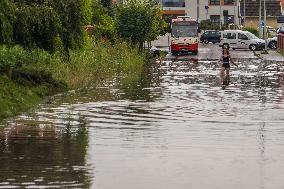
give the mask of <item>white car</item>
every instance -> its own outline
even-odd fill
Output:
[[[222,32],[220,46],[226,47],[228,48],[232,48],[233,50],[238,49],[249,49],[254,51],[257,50],[263,50],[265,46],[265,42],[264,40],[257,37],[253,34],[251,32],[239,30],[226,30]]]
[[[267,46],[271,49],[276,49],[277,47],[277,37],[271,37],[273,38],[268,38],[267,41]]]

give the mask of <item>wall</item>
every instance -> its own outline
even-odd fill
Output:
[[[256,28],[260,27],[258,26],[259,20],[259,18],[257,17],[246,17],[246,21],[245,26],[247,26]],[[270,26],[274,28],[277,28],[277,18],[271,17],[269,18],[268,16],[267,20],[267,24],[265,25]]]
[[[237,24],[239,23],[238,12],[238,6],[228,5],[222,5],[224,4],[224,0],[221,0],[221,7],[218,5],[209,5],[208,13],[206,16],[206,11],[205,6],[208,5],[209,1],[207,0],[199,0],[199,21],[203,20],[210,19],[210,15],[220,15],[221,12],[221,17],[222,23],[224,23],[223,10],[228,10],[228,14],[231,15],[235,15],[236,19],[235,20]],[[188,15],[194,18],[195,20],[197,17],[197,0],[187,0],[185,1],[186,11],[187,15]]]

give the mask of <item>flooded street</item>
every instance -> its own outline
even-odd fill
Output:
[[[0,130],[0,188],[83,188],[106,189],[223,189],[284,189],[284,63],[280,61],[263,61],[256,59],[238,59],[239,68],[232,66],[230,79],[224,87],[219,75],[221,69],[214,60],[201,60],[197,62],[190,60],[166,60],[153,66],[137,83],[124,84],[113,81],[99,87],[56,96],[51,98],[39,106],[36,111],[27,113],[4,123]]]

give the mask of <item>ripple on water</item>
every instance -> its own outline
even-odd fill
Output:
[[[0,128],[0,161],[0,187],[59,188],[174,188],[248,188],[252,189],[265,188],[283,188],[284,164],[284,132],[283,128],[284,118],[284,99],[283,64],[273,62],[247,61],[240,60],[238,68],[232,67],[229,85],[222,89],[223,83],[219,75],[220,69],[216,61],[201,61],[197,63],[190,61],[165,61],[160,64],[154,65],[147,79],[149,83],[137,83],[133,86],[121,86],[114,81],[110,82],[110,87],[100,87],[81,92],[72,91],[68,94],[56,97],[48,104],[43,104],[34,112],[28,113],[6,123],[7,128]]]

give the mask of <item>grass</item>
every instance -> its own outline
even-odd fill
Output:
[[[83,49],[70,50],[70,56],[67,58],[58,53],[50,54],[41,50],[37,50],[27,51],[18,46],[12,47],[0,46],[0,120],[9,117],[16,115],[21,112],[24,111],[38,103],[46,96],[70,89],[86,88],[101,82],[112,80],[115,76],[119,76],[116,82],[127,83],[132,83],[139,80],[147,59],[145,55],[138,52],[137,48],[133,48],[125,42],[119,41],[114,44],[104,41],[96,41],[90,38]]]
[[[26,110],[27,107],[31,107],[39,102],[43,96],[45,96],[47,90],[41,87],[28,87],[20,86],[9,79],[5,76],[0,76],[0,103],[1,101],[0,110],[0,120],[4,118],[12,116],[18,113],[19,112]]]

